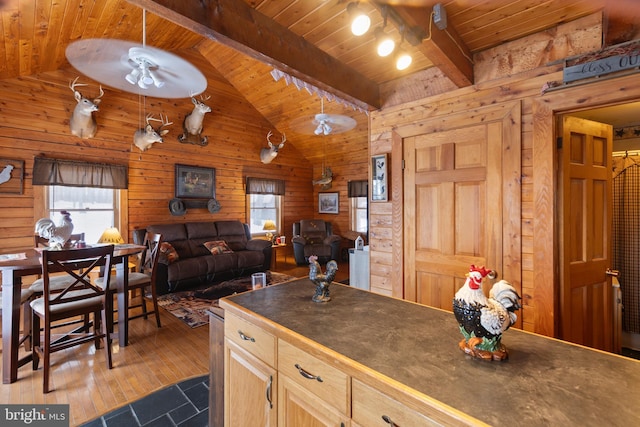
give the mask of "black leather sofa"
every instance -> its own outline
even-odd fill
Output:
[[[156,287],[159,295],[183,290],[261,271],[270,269],[272,251],[270,242],[262,239],[252,239],[249,230],[249,226],[239,221],[224,221],[194,222],[150,225],[145,229],[134,229],[134,243],[141,242],[146,231],[162,234],[161,258],[158,266]],[[224,242],[230,251],[219,251],[207,248],[205,242],[212,246],[211,242]]]

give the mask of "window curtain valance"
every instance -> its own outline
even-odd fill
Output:
[[[285,195],[285,183],[283,180],[269,179],[264,178],[246,177],[246,194],[264,194]]]
[[[359,197],[368,197],[368,183],[365,179],[360,181],[348,181],[348,198]]]
[[[101,188],[124,189],[128,188],[128,171],[127,166],[121,165],[82,162],[78,161],[56,159],[40,157],[34,157],[33,180],[33,185],[55,185],[77,187],[92,187]]]

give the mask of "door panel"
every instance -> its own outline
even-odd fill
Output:
[[[517,103],[508,108],[503,105],[470,112],[447,118],[446,124],[438,120],[422,123],[420,127],[422,134],[405,136],[403,143],[405,165],[404,180],[405,289],[404,298],[450,311],[455,292],[462,286],[470,264],[483,265],[496,270],[519,290],[521,289],[520,240],[520,107]]]
[[[562,123],[563,148],[561,152],[561,207],[562,252],[560,294],[560,337],[572,342],[608,351],[612,351],[612,294],[611,281],[605,270],[611,266],[612,182],[611,151],[612,147],[612,126],[573,117],[564,117]]]

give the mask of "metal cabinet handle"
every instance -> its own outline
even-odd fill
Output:
[[[323,382],[322,378],[319,376],[315,376],[310,373],[302,368],[299,364],[295,364],[296,369],[298,369],[298,372],[305,378],[313,380],[317,380],[319,382]]]
[[[382,415],[382,417],[381,417],[389,426],[394,427],[399,427],[397,424],[392,421],[390,417],[386,415]]]
[[[255,342],[255,339],[252,337],[246,335],[240,330],[238,330],[238,333],[241,339],[246,341]]]
[[[273,376],[270,376],[268,384],[266,390],[266,398],[269,404],[269,408],[271,409],[273,408],[272,397],[272,390]]]

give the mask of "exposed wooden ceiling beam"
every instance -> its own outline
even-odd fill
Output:
[[[396,6],[395,10],[410,27],[418,26],[426,31],[427,36],[418,47],[426,57],[430,59],[436,67],[458,87],[465,87],[474,83],[472,57],[471,53],[453,27],[449,25],[443,30],[438,29],[435,24],[431,23],[431,9],[427,8],[404,7]]]
[[[193,2],[181,0],[126,0],[161,17],[184,27],[196,33],[230,47],[281,70],[291,75],[338,96],[366,110],[381,108],[378,85],[284,27],[250,7],[244,1],[230,0],[214,0]]]

